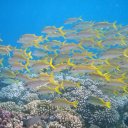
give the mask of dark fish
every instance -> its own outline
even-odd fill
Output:
[[[36,123],[42,124],[40,116],[34,116],[36,117],[32,117],[28,119],[23,119],[23,127],[29,128],[35,124],[38,124]]]

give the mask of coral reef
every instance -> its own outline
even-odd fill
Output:
[[[28,128],[26,127],[33,128],[87,128],[127,128],[128,126],[128,113],[127,115],[128,107],[128,96],[126,95],[119,97],[121,96],[111,96],[111,97],[105,94],[100,90],[99,86],[101,86],[102,82],[93,81],[86,76],[87,75],[79,77],[65,75],[65,77],[64,78],[62,73],[61,75],[63,76],[56,75],[55,79],[61,79],[70,80],[76,82],[80,82],[81,86],[79,88],[75,87],[71,88],[66,88],[62,92],[64,93],[62,94],[55,94],[45,98],[44,96],[38,96],[38,95],[35,91],[26,89],[23,85],[22,83],[16,84],[10,85],[6,87],[3,87],[0,93],[1,95],[0,94],[1,101],[4,101],[6,99],[7,102],[2,102],[0,104],[1,112],[2,110],[1,115],[5,112],[13,113],[13,117],[9,117],[8,126],[10,125],[10,127],[8,128],[13,128],[14,124],[16,128],[23,128],[21,127]],[[65,98],[69,100],[69,101],[73,101],[78,100],[79,102],[77,108],[60,108],[57,106],[53,106],[50,102],[56,98]],[[106,101],[110,101],[112,105],[110,109],[92,104],[88,102],[89,95],[90,96],[97,96],[102,98]],[[0,122],[4,122],[3,118],[0,118],[3,120]],[[3,126],[3,123],[1,123],[1,127]]]
[[[103,128],[113,128],[119,126],[119,122],[124,126],[122,121],[120,120],[124,120],[123,118],[121,119],[123,113],[126,112],[127,112],[127,107],[123,108],[125,107],[123,106],[127,106],[128,99],[127,95],[121,96],[123,97],[115,96],[111,97],[103,93],[99,88],[103,83],[101,82],[94,81],[88,78],[84,78],[83,80],[77,78],[76,81],[80,81],[81,83],[81,87],[77,88],[69,89],[65,90],[62,96],[61,97],[64,97],[70,100],[71,101],[78,100],[79,102],[78,106],[76,110],[77,113],[82,116],[87,127],[88,127],[91,125],[97,125],[97,127]],[[88,101],[88,97],[91,96],[97,96],[102,98],[106,101],[110,101],[111,103],[111,107],[112,108],[108,109],[104,107],[96,106],[94,104],[90,104]],[[71,76],[68,76],[64,78],[66,78],[74,80]],[[60,97],[61,96],[59,94],[58,97]],[[123,112],[122,111],[123,109]]]
[[[22,128],[23,125],[23,121],[22,123],[21,118],[19,114],[14,114],[11,112],[1,109],[0,110],[0,128]]]
[[[24,102],[24,104],[27,103],[29,103],[35,100],[39,100],[38,94],[29,92],[21,98],[22,102]]]
[[[66,127],[67,128],[82,128],[82,126],[83,126],[81,121],[79,117],[80,116],[71,115],[73,114],[63,111],[58,112],[55,116],[56,116],[56,118],[61,125]]]
[[[1,101],[11,101],[15,102],[19,104],[25,104],[30,102],[34,100],[39,100],[38,94],[37,94],[33,92],[31,92],[31,90],[24,87],[23,83],[21,82],[17,83],[15,83],[13,84],[2,88],[0,92],[0,97]]]
[[[120,116],[118,112],[116,110],[112,109],[108,110],[110,109],[105,109],[102,111],[103,110],[95,111],[92,117],[91,118],[89,123],[92,124],[98,125],[98,126],[106,128],[106,127],[113,128],[115,125],[116,127],[116,125],[119,120]]]
[[[71,113],[73,113],[72,110],[71,110],[67,112],[66,110],[64,111],[65,110],[61,111],[63,110],[57,110],[59,109],[55,107],[50,104],[50,102],[46,101],[37,100],[33,101],[29,103],[26,105],[24,105],[24,109],[23,110],[27,112],[31,115],[36,115],[40,116],[40,118],[48,124],[49,124],[49,127],[53,127],[53,125],[57,125],[61,126],[62,124],[62,127],[66,127],[67,128],[67,125],[70,128],[82,128],[82,123],[79,117],[80,116],[76,116]],[[57,124],[51,123],[51,122],[55,122],[54,121],[58,122]],[[50,121],[50,124],[49,123]]]
[[[95,125],[92,124],[89,128],[101,128],[99,126]]]
[[[0,104],[0,108],[1,108],[8,111],[21,112],[22,110],[22,106],[17,105],[15,102],[7,101],[9,102],[1,102]]]
[[[51,106],[51,104],[47,101],[39,100],[35,100],[31,102],[25,105],[24,104],[24,109],[23,110],[28,113],[32,115],[40,115],[40,116],[44,114],[44,117],[46,117],[47,113],[50,114],[50,112],[57,110],[54,108],[56,107]]]
[[[26,89],[24,87],[22,82],[20,82],[16,84],[16,83],[13,84],[2,88],[0,92],[0,99],[7,101],[7,100],[10,101],[14,101],[19,100],[20,97],[21,99],[22,95]]]
[[[54,122],[50,122],[48,126],[48,128],[67,128],[63,126],[62,125],[55,121]]]

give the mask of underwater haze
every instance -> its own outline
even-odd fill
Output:
[[[45,26],[52,25],[62,26],[64,20],[71,17],[77,17],[81,16],[85,19],[83,20],[96,21],[107,21],[112,22],[116,21],[120,24],[124,24],[123,25],[128,23],[128,13],[127,15],[128,1],[126,0],[75,0],[25,0],[21,0],[23,1],[15,0],[0,0],[0,29],[1,29],[0,33],[4,39],[4,43],[11,44],[15,45],[16,40],[20,37],[19,36],[25,33],[40,33],[41,29]]]
[[[128,128],[128,0],[0,0],[0,128]]]

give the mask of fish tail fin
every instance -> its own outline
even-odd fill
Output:
[[[117,30],[117,26],[116,23],[117,23],[116,20],[113,24],[113,28]]]
[[[91,66],[96,70],[97,70],[97,68],[94,64],[94,62],[91,62]]]
[[[78,104],[78,101],[77,100],[72,102],[74,108],[77,108]]]
[[[77,82],[76,86],[79,88],[80,86],[80,82]]]
[[[100,75],[102,76],[103,75],[102,71],[99,70],[101,69],[97,69],[96,72]]]
[[[123,55],[126,57],[128,57],[128,48],[123,51]]]
[[[29,72],[31,71],[28,69],[29,63],[29,59],[28,58],[25,65],[25,69]]]
[[[43,37],[42,36],[38,36],[40,37],[38,38],[40,42],[43,41]]]
[[[62,80],[60,87],[64,90],[63,82]]]
[[[95,30],[96,34],[95,32],[97,38],[102,38],[100,37],[105,35],[103,34],[102,34],[97,30]]]
[[[75,66],[75,64],[71,63],[71,59],[69,58],[67,62],[68,65],[71,66]]]
[[[63,93],[59,90],[60,88],[60,86],[58,86],[55,88],[55,92],[59,93],[57,94],[61,94]]]
[[[50,77],[54,78],[52,77],[54,77],[54,73],[52,72],[51,71]]]
[[[121,45],[127,45],[124,39],[125,38],[121,38]]]
[[[107,108],[111,108],[111,102],[106,102],[105,105]]]
[[[64,41],[63,40],[62,45],[65,45],[66,41]]]
[[[49,80],[50,82],[55,84],[54,75],[54,74],[55,73],[51,72]]]
[[[31,59],[32,59],[32,52],[29,52],[28,54],[28,58]]]
[[[49,80],[50,83],[55,84],[55,81],[53,77],[50,77]]]
[[[116,66],[116,70],[120,71],[120,66]]]
[[[123,73],[122,76],[123,81],[125,79],[127,79],[126,74],[127,73]]]
[[[111,75],[107,73],[103,74],[106,80],[109,81],[110,81],[110,79]]]
[[[84,46],[83,48],[82,43],[81,41],[78,45],[79,47],[80,48],[84,50]]]
[[[66,32],[65,33],[62,29],[65,27],[61,26],[62,27],[58,28],[58,31],[62,34],[60,35],[65,36]]]
[[[27,51],[28,50],[30,50],[30,48],[26,48],[24,51],[24,55],[27,56],[28,56]]]
[[[60,30],[61,30],[65,27],[61,26],[61,27],[57,29]]]
[[[29,70],[27,65],[25,65],[25,69],[29,72],[31,71]]]
[[[44,39],[44,40],[49,41],[48,38],[48,37],[47,35]]]
[[[27,56],[27,47],[24,51],[24,55]]]
[[[38,48],[39,48],[39,43],[34,44],[35,47]]]
[[[110,65],[109,59],[106,59],[105,62],[106,64]]]
[[[90,59],[94,59],[94,55],[95,57],[96,55],[90,52],[89,54],[88,52],[88,56]]]
[[[50,62],[51,63],[49,63],[52,68],[55,69],[55,66],[53,64],[53,59],[51,57]]]
[[[56,49],[54,52],[55,56],[59,55],[58,54],[58,51]]]
[[[123,89],[124,93],[128,93],[128,89],[127,85],[122,86],[124,87],[120,87]]]
[[[34,40],[34,46],[38,48],[39,48],[39,41],[38,40]]]
[[[7,48],[8,51],[11,51],[12,49],[10,45],[8,45]]]
[[[98,41],[97,43],[98,47],[103,48],[102,41]]]
[[[46,50],[50,50],[48,48],[48,45],[44,45],[44,49]]]
[[[117,81],[124,83],[123,77],[119,77],[121,78],[117,78]]]
[[[119,92],[116,90],[115,91],[114,89],[113,94],[117,96]]]

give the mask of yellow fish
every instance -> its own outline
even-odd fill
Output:
[[[84,65],[80,64],[80,65],[73,66],[71,72],[74,73],[87,73],[94,72],[97,68],[93,65],[92,64],[88,65]]]
[[[16,77],[16,73],[8,69],[7,70],[3,70],[1,76],[7,78],[15,78]]]
[[[38,92],[43,94],[54,93],[54,90],[46,86],[40,86],[35,89],[38,91]]]
[[[58,31],[62,34],[60,35],[65,36],[66,32],[65,33],[62,29],[65,27],[61,26],[63,27],[58,28]]]
[[[53,99],[52,104],[59,107],[67,107],[74,106],[72,107],[77,108],[78,104],[78,101],[77,100],[72,102],[67,100],[68,99],[63,98],[59,98],[54,100]]]
[[[66,69],[69,69],[70,66],[65,63],[61,63],[54,66],[56,67],[53,69],[53,72],[59,72]]]
[[[74,82],[67,80],[62,80],[64,81],[58,81],[63,83],[62,84],[65,88],[70,87],[80,87],[80,83],[78,82]]]
[[[108,101],[108,102],[105,101],[101,98],[93,96],[91,96],[88,98],[88,102],[95,105],[106,107],[110,109],[111,107],[111,102]]]
[[[128,57],[128,48],[127,48],[123,51],[123,55],[126,57]]]
[[[63,93],[59,90],[62,89],[63,89],[61,85],[55,86],[48,82],[47,84],[46,82],[46,86],[42,85],[44,86],[40,86],[36,88],[37,90],[38,91],[44,93],[54,93],[55,92],[59,94],[61,94]]]

